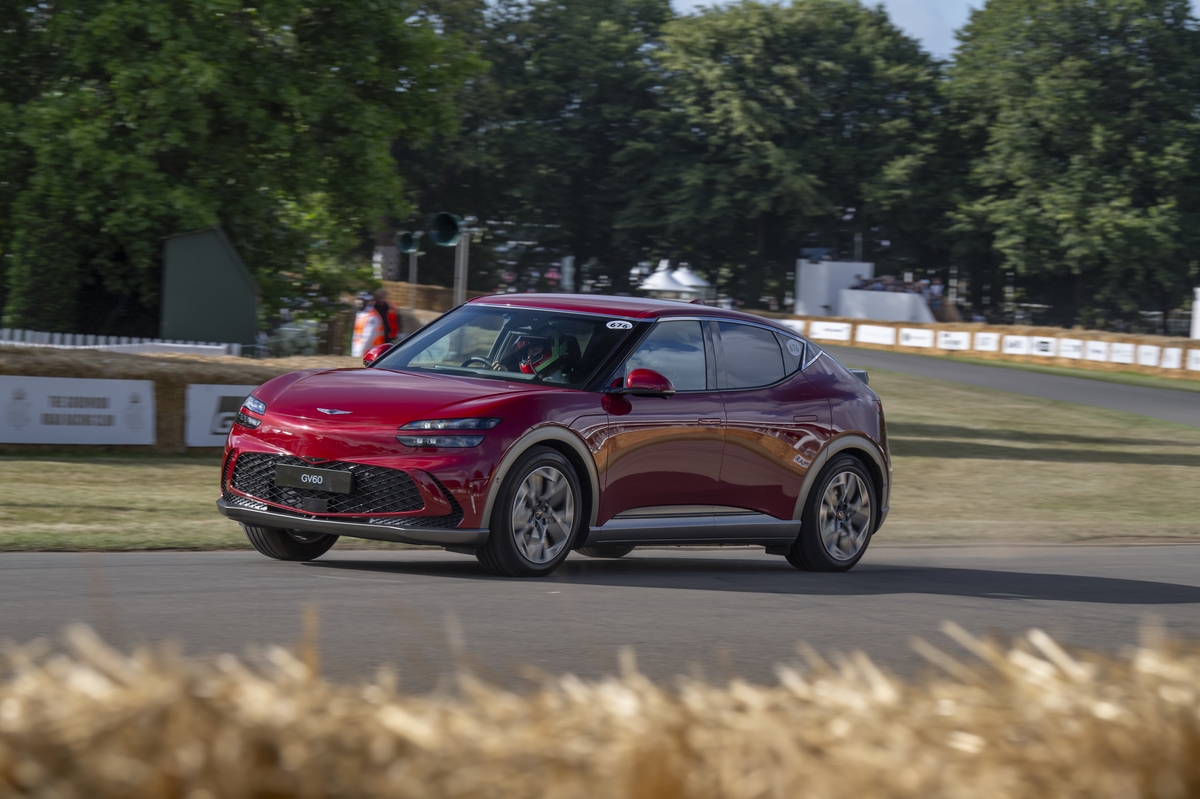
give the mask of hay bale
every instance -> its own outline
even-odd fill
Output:
[[[230,356],[201,356],[169,353],[151,354],[133,354],[106,351],[0,346],[0,374],[57,377],[150,380],[154,382],[157,413],[156,445],[152,447],[119,447],[121,451],[147,450],[161,452],[178,452],[184,449],[184,397],[187,384],[255,384],[292,371],[314,368],[346,368],[362,365],[355,358],[334,356],[304,356],[265,360],[253,360]],[[41,445],[0,445],[0,452],[35,452],[45,448]],[[65,447],[54,445],[55,450],[92,451],[110,449],[105,447]]]
[[[395,674],[383,669],[372,683],[336,686],[317,677],[312,647],[298,656],[274,647],[252,658],[253,666],[227,655],[208,662],[186,661],[170,648],[124,655],[107,648],[86,627],[69,630],[67,654],[34,646],[9,651],[10,672],[0,683],[0,796],[116,799],[294,797],[467,797],[585,799],[740,799],[809,796],[829,799],[971,797],[1190,797],[1200,793],[1200,650],[1151,642],[1119,662],[1088,654],[1069,654],[1038,630],[1006,650],[949,627],[949,632],[983,661],[969,666],[923,643],[917,646],[948,675],[916,684],[898,681],[858,654],[830,665],[810,652],[808,668],[780,667],[778,686],[758,686],[738,680],[719,686],[689,680],[670,690],[643,678],[627,655],[620,678],[589,682],[570,676],[551,678],[522,696],[461,676],[456,695],[406,696],[397,691]]]

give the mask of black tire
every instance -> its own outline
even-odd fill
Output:
[[[487,569],[499,575],[514,577],[539,577],[549,575],[566,559],[583,525],[583,499],[579,480],[569,461],[557,451],[544,447],[534,447],[520,457],[506,476],[497,497],[489,525],[490,533],[486,544],[476,552],[476,557]],[[560,492],[569,492],[570,519],[565,508],[548,511],[551,503],[561,501],[566,505],[568,495]],[[528,522],[520,531],[514,532],[514,519],[523,515]],[[537,559],[539,542],[544,560]]]
[[[613,559],[622,557],[633,551],[635,547],[634,545],[625,545],[623,546],[607,546],[585,547],[579,549],[578,552],[588,557],[597,558],[608,558]]]
[[[326,553],[338,540],[339,536],[328,534],[309,534],[289,531],[281,528],[255,526],[242,524],[243,529],[249,541],[258,552],[271,558],[286,561],[311,561]]]
[[[786,558],[796,569],[819,572],[844,572],[854,567],[865,554],[878,521],[878,504],[875,485],[869,473],[858,459],[849,455],[836,456],[824,467],[814,483],[802,513],[800,534],[787,553]],[[854,494],[864,492],[869,503],[868,508],[845,514],[847,518],[829,512],[830,506],[835,510],[851,505]],[[831,503],[826,509],[826,519],[821,519],[822,505],[828,494]],[[860,519],[865,525],[856,535],[854,518]],[[822,521],[830,533],[828,547],[826,536],[822,535]],[[850,503],[844,500],[848,494],[851,498]],[[843,500],[837,500],[840,490]],[[854,486],[848,492],[846,486]],[[839,553],[836,557],[830,549]]]

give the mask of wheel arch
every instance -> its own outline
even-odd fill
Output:
[[[844,454],[856,457],[863,465],[872,479],[881,506],[885,505],[890,492],[887,464],[878,447],[866,437],[858,434],[847,434],[834,439],[820,452],[807,471],[794,507],[793,520],[800,520],[809,496],[820,474],[827,464],[834,456]],[[876,528],[882,523],[884,508],[879,506],[877,512]]]
[[[576,470],[584,495],[584,517],[589,528],[596,526],[599,503],[599,476],[594,460],[585,443],[577,435],[567,428],[556,425],[546,425],[529,431],[510,446],[498,465],[492,478],[480,523],[484,526],[489,525],[499,491],[508,473],[517,460],[535,446],[545,446],[558,452],[566,458]],[[587,539],[585,534],[579,540]]]

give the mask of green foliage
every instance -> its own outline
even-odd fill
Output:
[[[1200,122],[1195,115],[1200,92],[1200,40],[1186,0],[990,0],[966,26],[946,90],[959,115],[958,136],[981,143],[970,164],[970,194],[955,211],[958,233],[990,236],[1004,268],[1016,270],[1030,286],[1042,288],[1071,316],[1091,317],[1099,307],[1131,312],[1147,306],[1164,310],[1176,307],[1195,272],[1200,238],[1197,171],[1200,166]]]
[[[413,15],[414,8],[403,0],[263,0],[252,6],[236,0],[61,0],[38,5],[2,0],[0,63],[0,132],[5,180],[0,189],[0,245],[6,264],[6,320],[11,325],[70,331],[106,312],[104,298],[151,309],[157,304],[162,236],[220,224],[266,288],[264,298],[273,306],[290,290],[280,276],[306,269],[313,260],[343,259],[386,214],[402,210],[402,187],[389,150],[394,139],[422,141],[457,121],[452,95],[476,62]],[[300,225],[306,208],[320,205],[319,217]]]
[[[675,20],[667,27],[659,57],[661,102],[644,116],[646,133],[620,155],[631,199],[622,216],[622,227],[653,252],[684,257],[712,273],[723,267],[732,280],[742,281],[742,296],[754,303],[764,283],[781,296],[783,275],[805,246],[831,247],[843,255],[851,254],[855,232],[864,235],[867,258],[894,262],[913,257],[905,236],[923,238],[922,232],[907,230],[896,206],[878,201],[884,179],[908,159],[933,120],[937,71],[930,57],[892,25],[881,7],[870,9],[853,0],[797,0],[788,6],[750,1]]]

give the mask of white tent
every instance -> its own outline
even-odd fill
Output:
[[[692,290],[695,296],[705,299],[711,299],[715,297],[715,291],[709,282],[696,273],[686,265],[681,265],[670,273],[674,281]]]
[[[651,296],[666,299],[677,299],[690,300],[700,295],[697,287],[686,285],[679,281],[672,272],[669,261],[665,259],[659,262],[658,268],[641,282],[639,289]]]

